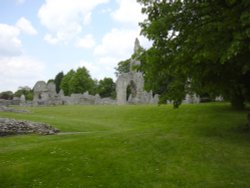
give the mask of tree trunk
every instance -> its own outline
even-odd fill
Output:
[[[248,112],[247,117],[248,122],[247,123],[248,128],[250,128],[250,112]]]
[[[237,94],[233,96],[232,96],[231,100],[231,104],[233,108],[233,109],[238,110],[244,110],[245,108],[245,99],[243,95]]]

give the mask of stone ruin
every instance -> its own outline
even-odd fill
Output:
[[[199,96],[195,94],[186,94],[185,99],[183,101],[184,104],[193,104],[200,103],[200,99],[201,100]]]
[[[101,98],[98,94],[94,96],[89,94],[90,93],[86,92],[82,94],[71,94],[71,96],[65,96],[63,90],[61,90],[57,95],[55,84],[51,82],[47,84],[43,81],[38,81],[35,85],[33,89],[34,93],[33,101],[33,105],[61,105],[68,104],[72,105],[77,104],[84,105],[105,104],[116,104],[116,101],[110,98]]]
[[[116,104],[116,101],[110,98],[102,98],[98,95],[100,94],[92,95],[91,95],[87,92],[86,92],[82,94],[71,94],[71,96],[64,96],[62,95],[61,97],[63,104],[73,104],[88,105],[105,104]]]
[[[114,100],[110,98],[102,98],[98,95],[91,95],[87,92],[80,94],[71,94],[71,96],[65,96],[62,89],[57,95],[55,84],[51,82],[47,84],[43,81],[38,81],[35,85],[33,89],[34,94],[33,101],[32,105],[59,105],[70,104],[72,105],[77,104],[84,105],[107,104],[157,104],[159,99],[157,94],[153,96],[153,93],[144,91],[144,82],[143,73],[139,72],[133,70],[133,66],[141,64],[136,58],[131,60],[130,65],[130,72],[120,75],[116,82],[117,100]],[[140,48],[141,48],[138,39],[136,39],[134,50],[136,54]],[[130,85],[131,91],[130,96],[127,96],[127,90]],[[25,99],[22,99],[22,103],[24,103]]]
[[[137,60],[137,57],[133,58],[135,59],[131,59],[130,64],[130,70],[128,73],[124,73],[119,76],[116,82],[117,103],[117,104],[121,105],[128,104],[157,104],[159,100],[159,96],[157,94],[153,95],[152,91],[148,92],[144,90],[144,82],[143,73],[139,72],[134,69],[135,66],[140,65],[140,61]],[[138,39],[136,39],[134,47],[134,54],[138,54],[141,47]],[[131,92],[129,96],[127,96],[128,90],[129,88]]]
[[[57,105],[62,104],[62,101],[61,96],[56,93],[56,87],[54,83],[52,82],[51,82],[47,84],[43,81],[38,81],[35,85],[33,89],[34,94],[33,99],[33,105]]]
[[[5,118],[0,118],[0,137],[3,136],[15,135],[26,134],[31,134],[48,135],[52,135],[58,133],[59,131],[58,129],[54,128],[47,124],[43,123],[34,122],[28,121],[24,121],[11,119]]]
[[[23,109],[18,109],[12,108],[5,106],[1,106],[0,104],[0,112],[7,112],[22,113],[30,113],[30,111]]]
[[[159,95],[152,92],[152,91],[148,92],[144,90],[144,80],[143,73],[136,70],[135,67],[141,64],[137,57],[140,53],[141,47],[138,39],[136,39],[134,46],[134,53],[136,57],[130,60],[130,69],[128,73],[124,73],[119,76],[116,82],[116,89],[117,99],[115,100],[108,98],[102,98],[98,95],[91,95],[87,92],[80,94],[71,94],[71,96],[65,96],[63,90],[57,93],[55,83],[51,82],[47,84],[43,81],[38,81],[35,85],[33,89],[34,93],[33,101],[26,101],[24,96],[21,96],[15,103],[18,101],[19,104],[24,106],[49,105],[57,105],[72,104],[70,105],[78,104],[83,105],[106,104],[116,104],[120,105],[129,104],[158,104],[159,100]],[[200,103],[200,97],[194,94],[187,94],[183,102],[188,104],[195,103]],[[0,101],[0,105],[7,105],[3,103],[12,102],[10,101]]]

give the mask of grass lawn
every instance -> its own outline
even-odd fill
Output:
[[[231,110],[228,104],[212,104],[182,105],[177,111],[170,106],[66,106],[31,108],[32,113],[28,114],[7,113],[1,112],[0,117],[5,117],[49,123],[63,132],[85,132],[80,134],[57,135],[49,136],[29,135],[5,137],[0,137],[0,188],[15,187],[19,188],[38,187],[54,188],[69,187],[76,188],[80,187],[135,188],[179,188],[183,187],[198,188],[204,188],[208,187],[215,188],[250,188],[250,131],[246,129],[246,111],[238,112]]]

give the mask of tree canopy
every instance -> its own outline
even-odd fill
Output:
[[[78,68],[77,70],[71,79],[70,78],[69,85],[69,92],[72,93],[82,93],[88,91],[91,93],[92,93],[94,86],[94,82],[91,77],[88,71],[85,67],[80,67],[82,68]]]
[[[22,86],[18,88],[18,89],[14,94],[15,97],[21,97],[21,95],[24,95],[26,100],[33,100],[33,92],[31,88],[27,86],[22,87]]]
[[[116,69],[115,73],[117,77],[123,73],[128,73],[130,68],[130,60],[132,59],[126,59],[128,60],[120,61],[117,66],[116,68],[115,66],[115,71]]]
[[[61,82],[64,76],[64,73],[63,72],[59,72],[55,77],[54,82],[56,86],[56,92],[59,93],[59,92],[61,88],[60,89]]]
[[[108,97],[115,98],[116,96],[116,90],[115,92],[116,87],[115,83],[114,83],[112,78],[105,78],[102,80],[100,80],[97,88],[97,93],[99,93],[99,95],[103,98]]]
[[[250,1],[246,0],[215,0],[193,1],[186,0],[180,1],[170,1],[164,0],[160,1],[144,0],[138,0],[143,6],[142,12],[147,15],[147,19],[141,24],[142,34],[153,41],[152,48],[142,55],[142,64],[141,68],[144,72],[147,86],[155,90],[160,91],[161,97],[163,101],[167,99],[173,100],[177,106],[184,97],[186,93],[195,92],[198,94],[206,92],[214,96],[220,95],[229,100],[235,108],[243,108],[245,102],[250,101],[250,15]]]
[[[145,52],[145,49],[141,47],[138,39],[136,38],[134,49],[134,52],[129,59],[124,60],[119,62],[117,66],[118,67],[115,67],[116,72],[115,73],[117,77],[124,73],[128,73],[130,71],[131,67],[130,67],[131,65],[130,64],[132,60],[138,60],[138,59],[142,54],[143,53]],[[132,67],[132,69],[139,69],[137,68],[139,67],[136,66]]]
[[[63,78],[60,85],[60,88],[63,89],[65,95],[69,96],[70,94],[75,93],[82,93],[88,91],[92,94],[94,94],[95,83],[92,79],[88,71],[85,67],[80,67],[82,68],[78,68],[75,72],[73,69],[68,72]]]
[[[0,93],[0,99],[11,100],[13,99],[13,92],[11,91],[4,91]]]
[[[61,82],[60,87],[64,92],[65,95],[68,96],[71,94],[70,89],[70,83],[71,79],[73,79],[74,74],[75,76],[75,72],[72,68],[64,77]]]

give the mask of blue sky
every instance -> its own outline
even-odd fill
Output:
[[[75,69],[84,66],[89,70],[92,78],[101,79],[105,77],[112,77],[115,81],[114,68],[118,62],[129,58],[133,51],[134,39],[138,37],[143,47],[147,48],[151,45],[145,38],[139,35],[141,29],[137,24],[145,18],[141,13],[141,6],[134,0],[92,0],[88,1],[84,0],[0,0],[0,83],[0,91],[4,91],[9,90],[16,91],[19,86],[28,86],[32,88],[37,80],[42,80],[46,81],[52,78],[62,70],[65,74],[71,69]]]

